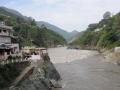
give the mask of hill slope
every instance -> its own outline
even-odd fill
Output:
[[[28,46],[32,45],[39,46],[47,46],[45,47],[52,46],[56,46],[58,44],[63,44],[65,43],[65,39],[61,36],[58,34],[54,32],[49,30],[50,29],[44,28],[40,28],[36,25],[36,21],[35,20],[31,18],[29,20],[29,18],[24,16],[18,12],[14,10],[9,9],[4,7],[0,7],[0,21],[5,21],[6,24],[10,26],[13,26],[14,30],[15,30],[14,35],[18,36],[17,37],[17,39],[12,41],[20,43],[21,46]]]
[[[80,45],[82,47],[96,48],[99,49],[111,49],[115,47],[120,46],[120,13],[119,13],[115,15],[106,19],[107,18],[103,18],[99,23],[94,24],[90,24],[89,26],[82,36],[81,36],[75,40],[74,41],[73,43],[76,44]]]
[[[75,30],[71,32],[68,32],[58,27],[47,22],[42,21],[38,21],[37,24],[39,27],[42,27],[43,25],[47,28],[55,32],[56,32],[64,37],[67,41],[71,40],[71,38],[72,38],[78,34],[79,32]]]
[[[40,28],[42,25],[45,25],[46,27],[47,28],[55,32],[56,32],[61,35],[66,39],[69,39],[71,37],[70,33],[58,27],[43,21],[38,21],[37,24]]]

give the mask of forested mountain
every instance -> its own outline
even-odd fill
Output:
[[[74,34],[74,36],[70,38],[70,41],[69,39],[68,44],[73,43],[75,41],[84,34],[84,31],[80,31],[82,32],[78,32],[77,34]]]
[[[79,32],[75,30],[71,32],[70,31],[71,37],[73,37],[79,34]]]
[[[111,16],[112,15],[108,12],[104,14],[103,18],[99,23],[91,24],[89,25],[87,29],[82,36],[81,36],[75,40],[74,40],[73,44],[76,44],[81,46],[82,47],[88,47],[100,49],[111,49],[117,46],[120,46],[120,13],[116,14],[117,15]]]
[[[15,42],[21,43],[19,44],[22,46],[28,46],[32,45],[39,46],[47,46],[45,47],[51,46],[55,46],[59,44],[64,44],[66,42],[64,38],[55,32],[54,32],[50,30],[45,27],[41,27],[41,28],[36,25],[36,21],[34,19],[24,16],[18,12],[14,10],[3,7],[0,7],[0,21],[4,21],[7,25],[12,26],[15,31],[14,30],[14,35],[18,38],[13,40]]]
[[[38,21],[37,24],[39,27],[46,26],[46,28],[47,28],[55,32],[56,32],[61,35],[68,41],[73,37],[79,33],[80,32],[73,30],[75,31],[69,32],[68,32],[58,27],[47,22],[42,21]]]

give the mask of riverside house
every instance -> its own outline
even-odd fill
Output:
[[[5,60],[11,55],[17,54],[19,51],[19,44],[12,43],[12,39],[14,38],[13,34],[13,30],[14,31],[12,27],[10,26],[5,25],[5,22],[0,22],[0,60]]]

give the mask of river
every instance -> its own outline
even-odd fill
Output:
[[[49,52],[50,58],[51,56],[51,60],[55,65],[55,66],[59,72],[62,78],[62,84],[63,88],[57,89],[55,90],[120,90],[120,66],[118,66],[114,64],[105,62],[105,60],[103,56],[101,55],[96,51],[80,50],[67,49],[64,47],[60,47],[62,48],[52,48],[48,50]]]

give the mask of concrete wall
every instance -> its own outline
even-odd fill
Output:
[[[11,37],[8,37],[0,36],[0,43],[11,43]]]

